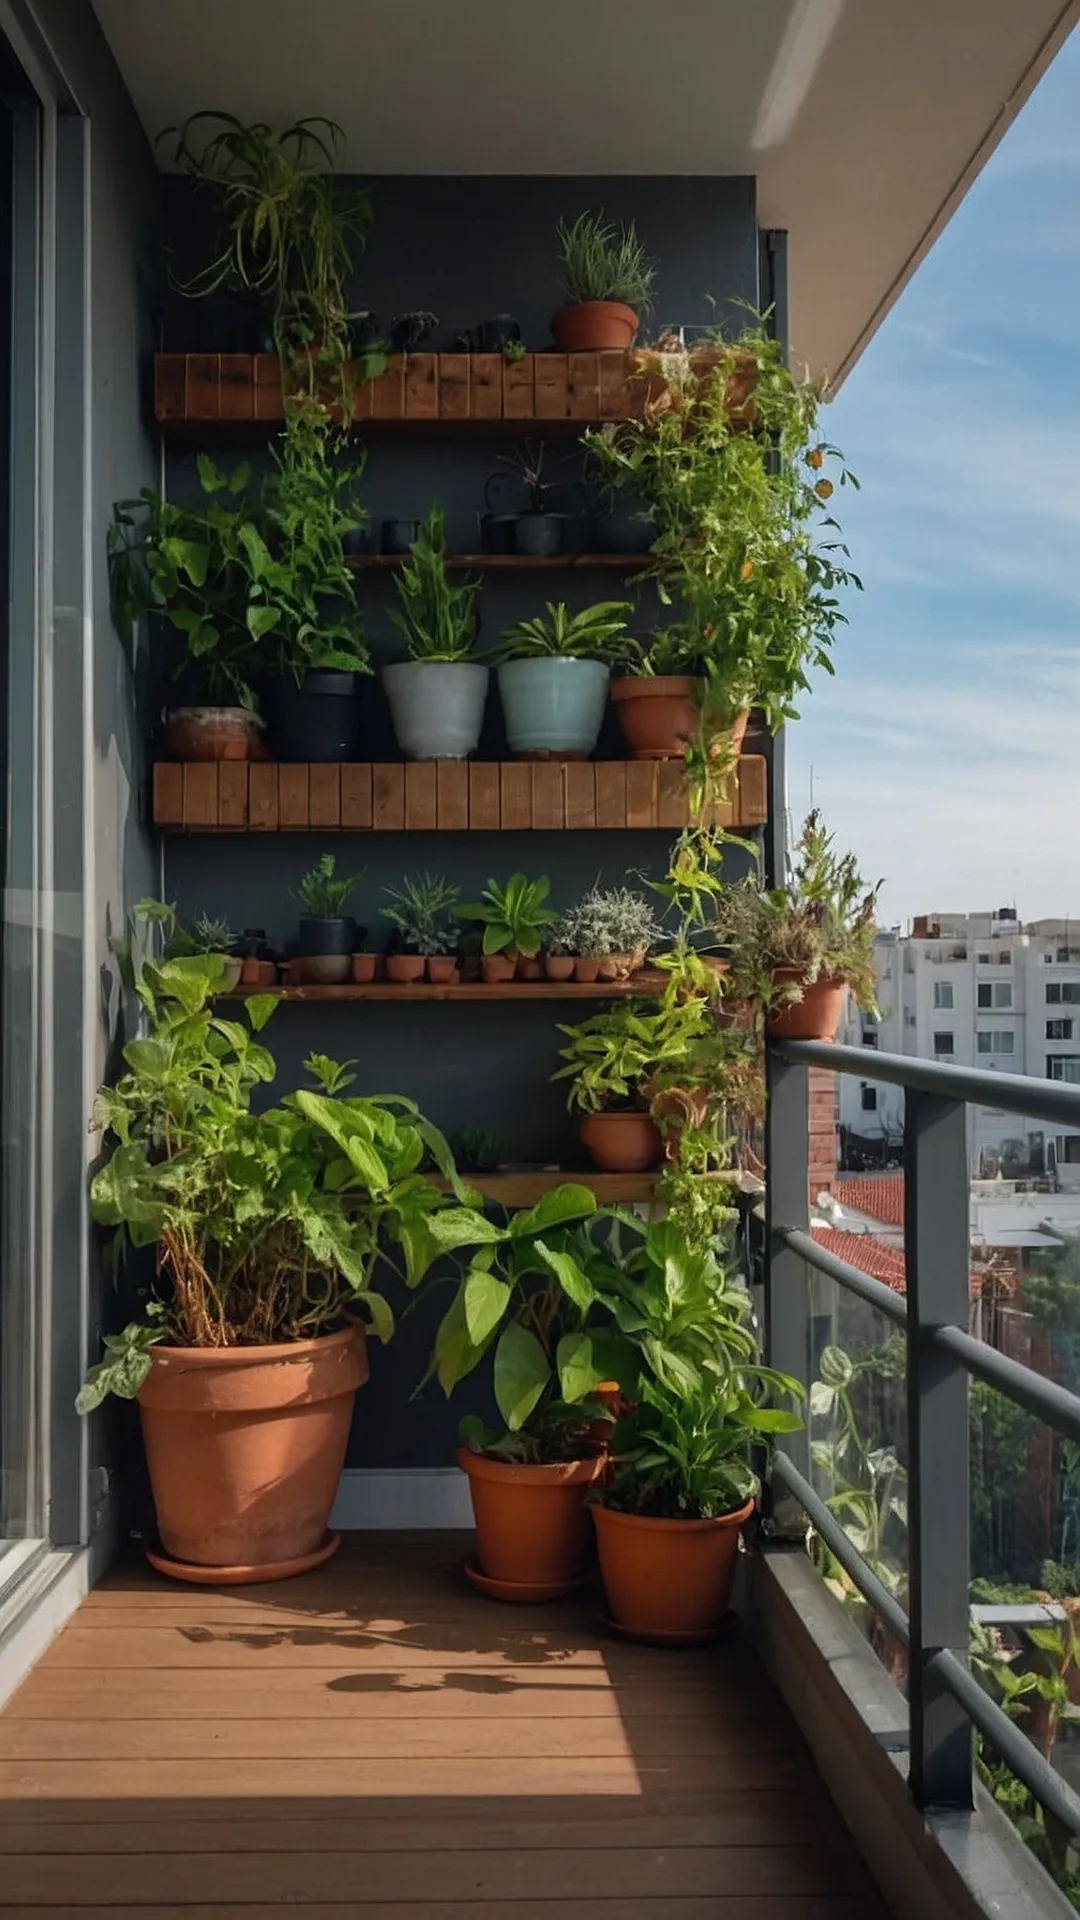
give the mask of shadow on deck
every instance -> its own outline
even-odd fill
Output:
[[[673,1652],[624,1644],[605,1633],[592,1602],[508,1609],[472,1593],[460,1571],[468,1535],[352,1535],[335,1561],[302,1580],[240,1591],[181,1588],[127,1563],[96,1588],[0,1717],[0,1908],[5,1920],[49,1911],[53,1920],[94,1911],[218,1920],[310,1906],[324,1920],[379,1914],[398,1920],[451,1920],[475,1913],[510,1920],[553,1920],[558,1911],[604,1920],[883,1920],[883,1909],[783,1704],[739,1635],[710,1650]]]

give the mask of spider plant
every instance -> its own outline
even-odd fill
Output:
[[[656,267],[639,240],[633,222],[626,226],[607,218],[603,213],[582,212],[570,223],[560,222],[557,229],[563,272],[563,288],[573,305],[599,301],[623,304],[638,312],[647,307]]]

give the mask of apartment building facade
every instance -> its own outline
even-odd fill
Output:
[[[1061,918],[1022,923],[1015,909],[1006,907],[992,913],[919,915],[907,936],[892,928],[876,935],[879,1019],[867,1018],[849,1001],[841,1038],[867,1049],[926,1058],[959,1065],[1080,1084],[1080,925]],[[987,1106],[969,1110],[969,1157],[973,1177],[1030,1172],[1055,1176],[1062,1186],[1080,1186],[1080,1133],[1053,1133]],[[869,1059],[866,1080],[841,1083],[839,1117],[843,1142],[879,1143],[885,1156],[901,1134],[902,1091],[873,1081]]]

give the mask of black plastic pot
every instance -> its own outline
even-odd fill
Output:
[[[545,557],[555,555],[561,550],[564,530],[564,519],[558,515],[529,513],[518,516],[515,523],[515,549],[519,554],[534,557]]]
[[[420,532],[420,521],[413,519],[395,519],[383,519],[381,526],[381,550],[384,555],[407,555]]]
[[[656,539],[658,531],[655,520],[646,512],[619,511],[597,516],[595,524],[598,551],[603,553],[636,555],[648,552]]]
[[[298,925],[297,956],[304,957],[348,956],[358,950],[367,930],[358,928],[355,918],[351,916],[328,918],[300,915]]]
[[[277,677],[264,686],[261,703],[268,725],[272,755],[276,760],[301,763],[325,763],[357,760],[360,756],[361,684],[363,676],[357,673],[326,669],[308,670],[299,683],[290,675]]]
[[[500,314],[480,323],[475,330],[476,351],[483,353],[501,352],[507,344],[521,342],[521,327],[516,317],[509,314]]]
[[[512,514],[497,514],[486,512],[478,516],[482,552],[493,554],[511,554],[516,551],[515,536],[517,516]]]

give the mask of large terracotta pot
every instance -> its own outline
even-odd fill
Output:
[[[769,1035],[776,1038],[834,1041],[836,1035],[847,989],[842,980],[823,977],[803,987],[802,999],[783,1004],[771,1010],[766,1016],[766,1028]],[[778,968],[774,976],[777,984],[793,984],[801,979],[795,968]]]
[[[297,1343],[217,1349],[154,1347],[149,1375],[137,1397],[164,1556],[153,1555],[154,1564],[181,1578],[235,1582],[273,1580],[303,1570],[326,1557],[326,1529],[344,1459],[356,1391],[369,1377],[364,1331],[359,1327]]]
[[[600,1478],[605,1466],[604,1456],[547,1465],[523,1465],[495,1460],[463,1447],[457,1452],[457,1465],[468,1475],[476,1529],[479,1570],[487,1581],[514,1588],[555,1592],[571,1588],[581,1578],[589,1543],[589,1527],[584,1502],[586,1488]],[[518,1597],[509,1592],[500,1597]]]
[[[262,719],[250,709],[238,707],[200,706],[174,709],[168,717],[166,729],[166,750],[174,758],[185,761],[242,761],[265,756]]]
[[[711,1520],[673,1520],[642,1517],[597,1504],[591,1508],[595,1524],[601,1572],[610,1620],[623,1631],[646,1640],[703,1636],[721,1626],[730,1601],[740,1530],[753,1513],[753,1500],[737,1511]]]
[[[649,1113],[641,1108],[588,1114],[580,1121],[580,1138],[593,1164],[601,1170],[613,1172],[637,1172],[649,1170],[659,1163],[662,1145],[659,1132]]]
[[[564,307],[555,313],[551,321],[552,332],[558,347],[565,352],[612,350],[629,350],[633,345],[639,326],[639,317],[636,311],[623,303],[608,301],[587,301]]]
[[[621,677],[611,683],[611,696],[625,743],[633,759],[658,759],[681,758],[698,733],[700,717],[697,694],[700,683],[689,676],[658,676],[642,675]],[[729,743],[734,754],[739,752],[749,719],[749,711],[743,711],[731,728],[717,731],[713,736],[715,748]]]

